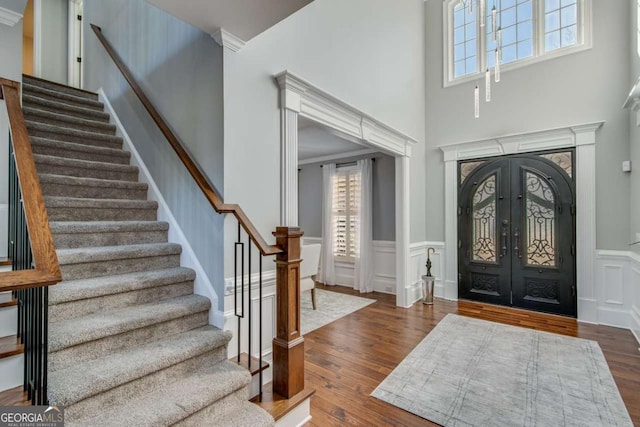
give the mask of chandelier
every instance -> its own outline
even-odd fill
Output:
[[[491,10],[489,26],[490,24],[491,36],[496,45],[495,53],[495,62],[493,70],[493,76],[496,83],[500,82],[501,75],[500,68],[502,57],[502,30],[499,23],[499,15],[495,4]],[[487,19],[486,0],[459,0],[459,4],[471,14],[474,14],[474,1],[479,2],[479,8],[478,13],[480,17],[480,25],[481,31],[485,31],[487,24]],[[485,77],[484,81],[485,89],[485,102],[491,102],[491,85],[492,78],[491,73],[491,69],[487,68],[485,72]],[[474,90],[474,110],[475,118],[480,118],[480,87],[477,83]]]

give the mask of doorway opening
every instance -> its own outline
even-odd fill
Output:
[[[572,148],[559,151],[522,154],[480,160],[463,161],[458,163],[458,237],[458,291],[461,298],[576,317],[577,311],[576,282],[576,243],[575,152]]]

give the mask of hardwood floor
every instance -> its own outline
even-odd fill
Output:
[[[593,340],[597,341],[602,349],[623,399],[635,425],[640,425],[640,358],[639,345],[629,330],[599,326],[580,324],[573,319],[469,302],[451,302],[438,299],[432,307],[417,303],[409,309],[395,308],[395,296],[373,293],[361,296],[377,300],[377,302],[317,330],[305,335],[305,386],[314,388],[316,392],[311,401],[312,420],[305,425],[309,427],[342,426],[430,426],[435,424],[374,398],[369,395],[432,329],[446,314],[451,313]],[[356,295],[361,295],[348,288],[318,286],[318,288]]]

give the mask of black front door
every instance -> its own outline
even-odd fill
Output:
[[[460,163],[459,220],[458,234],[459,238],[459,294],[461,298],[572,316],[576,317],[575,271],[575,207],[573,173],[573,152],[567,151],[560,153],[544,153],[540,155],[519,155],[483,161]]]

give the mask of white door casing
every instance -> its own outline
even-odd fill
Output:
[[[363,145],[395,157],[396,180],[396,305],[408,308],[413,302],[410,280],[410,240],[409,217],[410,199],[409,190],[411,146],[417,143],[417,140],[389,126],[290,72],[286,70],[274,76],[280,89],[281,129],[281,224],[295,227],[298,223],[298,117],[300,116],[318,123],[348,137],[357,138]]]
[[[596,132],[605,122],[597,122],[586,124],[513,135],[484,140],[470,141],[438,146],[444,152],[445,170],[445,262],[444,294],[447,299],[458,300],[457,228],[458,224],[457,205],[458,181],[457,162],[463,160],[501,156],[505,155],[575,147],[576,217],[576,240],[578,320],[591,323],[598,323],[597,297],[595,286],[596,234],[596,205],[595,154]]]

